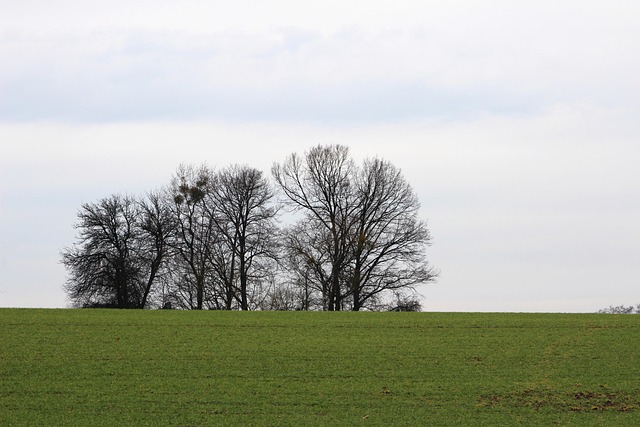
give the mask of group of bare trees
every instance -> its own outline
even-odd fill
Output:
[[[605,314],[640,314],[640,303],[635,306],[632,305],[630,306],[621,305],[617,306],[613,306],[613,305],[603,309],[601,309],[596,313]]]
[[[246,166],[233,166],[216,173],[207,167],[180,166],[168,186],[141,199],[128,196],[113,195],[98,202],[84,204],[80,210],[76,227],[80,232],[75,246],[62,250],[62,262],[70,272],[65,289],[74,305],[128,308],[143,308],[155,306],[172,306],[188,309],[255,309],[257,293],[273,274],[277,252],[275,225],[276,207],[272,201],[274,194],[269,182],[260,171]]]
[[[73,247],[62,249],[62,261],[69,273],[65,289],[71,302],[76,306],[133,308],[170,307],[189,309],[251,309],[306,310],[417,309],[419,305],[412,293],[417,285],[432,282],[438,273],[428,265],[425,251],[430,243],[430,235],[425,222],[418,218],[419,200],[399,170],[386,160],[370,159],[357,166],[344,145],[316,146],[303,155],[293,154],[271,169],[275,185],[259,170],[246,166],[232,166],[216,172],[206,166],[180,166],[166,187],[142,198],[116,195],[82,206],[78,214],[78,237]],[[288,213],[288,225],[279,223],[280,212]]]

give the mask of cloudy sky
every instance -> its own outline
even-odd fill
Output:
[[[0,307],[64,307],[68,304],[62,289],[66,274],[59,262],[59,250],[75,242],[73,225],[79,205],[116,193],[140,194],[166,184],[180,162],[223,167],[236,162],[268,170],[273,162],[317,144],[339,143],[350,146],[355,159],[379,155],[401,168],[418,193],[434,239],[428,258],[442,272],[438,283],[421,289],[426,311],[506,311],[591,312],[610,305],[640,303],[640,5],[637,1],[402,1],[176,1],[0,0]]]

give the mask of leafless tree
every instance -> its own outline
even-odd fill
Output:
[[[154,291],[162,298],[162,291],[158,289],[157,282],[165,282],[172,276],[166,267],[167,262],[174,254],[171,244],[176,235],[177,224],[170,208],[161,192],[149,192],[147,197],[139,202],[139,222],[144,238],[139,248],[139,258],[143,261],[146,271],[146,284],[143,299],[143,306],[147,306],[147,302]],[[158,304],[162,306],[167,302],[161,299]]]
[[[182,165],[168,188],[177,225],[175,248],[176,256],[174,272],[178,273],[171,288],[171,298],[178,307],[190,309],[212,308],[229,310],[238,308],[244,310],[251,308],[265,286],[264,282],[272,280],[277,247],[275,224],[276,206],[272,203],[273,191],[268,181],[259,170],[246,166],[231,166],[216,173],[204,165],[198,168]]]
[[[211,280],[212,271],[211,262],[212,252],[215,242],[215,223],[211,213],[213,208],[207,205],[213,179],[213,172],[205,165],[198,167],[181,165],[174,176],[168,189],[168,196],[171,201],[171,210],[176,222],[176,238],[173,244],[176,256],[173,262],[175,281],[170,291],[172,300],[178,307],[192,309],[215,308],[215,291],[212,287]]]
[[[69,273],[65,289],[73,304],[79,306],[113,307],[118,308],[144,308],[148,306],[149,296],[154,289],[157,276],[167,255],[168,248],[167,243],[171,227],[167,224],[168,216],[160,208],[156,195],[150,195],[148,201],[141,201],[127,196],[113,195],[94,204],[89,203],[83,204],[79,212],[76,227],[80,232],[74,247],[62,249],[62,261]]]
[[[424,249],[430,244],[431,237],[426,223],[418,218],[420,204],[416,194],[398,169],[389,162],[378,159],[370,159],[365,161],[357,173],[354,186],[356,205],[353,222],[351,275],[351,294],[353,301],[353,310],[358,310],[364,306],[369,299],[382,292],[410,289],[417,285],[432,282],[438,273],[429,266]]]
[[[325,247],[329,272],[318,276],[329,311],[339,310],[343,309],[344,290],[341,286],[342,275],[349,261],[350,252],[349,243],[349,236],[354,205],[351,183],[355,166],[349,155],[349,148],[340,144],[330,146],[315,146],[302,157],[294,153],[288,157],[282,165],[276,163],[271,170],[276,181],[288,200],[290,206],[304,214],[303,222],[315,228],[321,236],[322,243]],[[310,268],[319,273],[325,266],[320,264],[323,260],[317,260],[311,257],[307,257],[306,263],[311,263]]]
[[[215,269],[225,284],[227,309],[231,309],[232,297],[238,301],[242,310],[248,310],[250,305],[250,296],[260,287],[260,283],[270,279],[269,275],[273,273],[273,266],[276,255],[276,241],[275,218],[277,210],[272,201],[274,193],[268,181],[258,169],[237,165],[226,168],[215,175],[210,194],[210,202],[205,205],[214,209],[208,213],[212,216],[218,234],[222,243],[218,258],[220,261]]]
[[[289,270],[299,283],[312,281],[311,287],[323,294],[323,308],[331,311],[349,308],[356,311],[366,307],[368,301],[379,300],[381,294],[414,287],[434,280],[438,273],[429,266],[425,252],[431,238],[425,222],[418,218],[420,205],[417,197],[398,169],[387,161],[376,159],[367,160],[358,168],[350,157],[348,148],[340,145],[314,147],[302,157],[292,153],[282,165],[275,164],[271,172],[293,210],[302,213],[302,219],[285,233],[284,243],[290,264]]]

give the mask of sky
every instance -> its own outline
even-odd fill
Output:
[[[139,195],[167,184],[180,163],[218,167],[244,163],[269,172],[271,165],[319,144],[349,145],[356,160],[378,156],[400,167],[418,195],[433,238],[427,257],[441,273],[437,282],[420,288],[424,311],[525,312],[592,312],[613,305],[640,303],[640,20],[638,1],[348,1],[183,1],[0,0],[0,307],[68,307],[62,287],[67,275],[60,261],[60,249],[74,244],[76,215],[80,206],[117,193]]]

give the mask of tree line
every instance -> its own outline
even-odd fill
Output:
[[[623,305],[615,306],[612,305],[606,308],[601,309],[596,313],[603,314],[640,314],[640,303],[635,306],[631,305],[632,306],[627,306]]]
[[[282,162],[273,164],[271,180],[260,170],[244,165],[235,165],[216,171],[207,166],[180,165],[166,186],[141,197],[117,194],[80,206],[76,221],[77,237],[73,245],[61,250],[61,260],[68,273],[64,288],[71,303],[80,307],[213,309],[236,310],[419,310],[420,306],[415,293],[416,286],[434,281],[438,272],[429,265],[425,252],[432,238],[425,222],[418,217],[420,204],[416,194],[399,169],[387,161],[373,157],[356,164],[345,145],[319,145],[300,155],[294,152]]]

